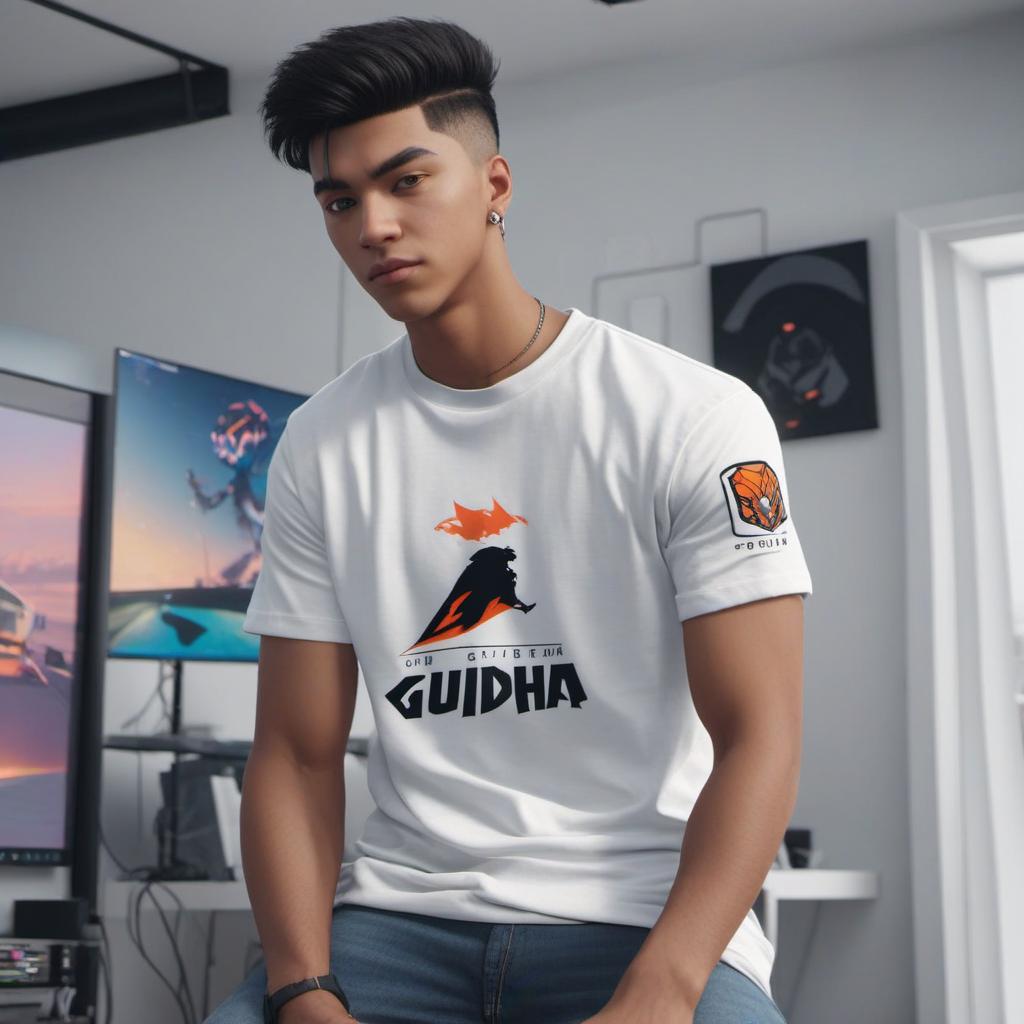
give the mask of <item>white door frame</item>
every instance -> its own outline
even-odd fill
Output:
[[[897,218],[902,356],[906,557],[908,734],[917,1020],[931,1024],[986,1024],[997,1021],[1024,1021],[1024,945],[1019,933],[1024,914],[1024,753],[1014,702],[1012,623],[985,298],[985,277],[996,268],[974,266],[964,241],[1024,231],[1024,192],[901,212]]]

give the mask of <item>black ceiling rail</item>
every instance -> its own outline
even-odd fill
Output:
[[[43,100],[0,108],[0,162],[183,125],[230,114],[228,102],[229,82],[228,68],[52,0],[28,0],[36,5],[48,8],[172,57],[179,66],[175,73]]]

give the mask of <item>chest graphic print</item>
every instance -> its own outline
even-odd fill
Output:
[[[474,552],[446,598],[411,650],[433,642],[463,634],[502,612],[513,609],[529,612],[536,603],[524,604],[515,593],[517,576],[509,564],[517,556],[511,547],[486,546]],[[454,503],[457,515],[439,523],[435,528],[471,541],[499,533],[514,522],[528,522],[524,517],[510,514],[493,499],[492,510],[476,510]]]
[[[427,714],[443,714],[457,710],[461,703],[462,717],[493,711],[514,695],[518,713],[555,708],[564,701],[577,709],[587,698],[572,662],[549,663],[546,659],[563,654],[562,644],[555,641],[532,644],[483,645],[461,644],[438,646],[441,642],[463,637],[509,610],[529,614],[537,602],[525,602],[517,595],[517,575],[510,564],[517,556],[513,547],[487,544],[465,550],[460,573],[418,638],[402,654],[406,669],[430,666],[429,680],[425,673],[408,674],[385,695],[405,719],[423,717],[425,693],[427,698]],[[526,517],[508,512],[493,497],[491,509],[474,509],[453,501],[455,515],[437,522],[433,530],[473,543],[499,534],[516,524],[528,525]],[[433,669],[442,659],[449,667]],[[504,661],[505,668],[493,662]]]

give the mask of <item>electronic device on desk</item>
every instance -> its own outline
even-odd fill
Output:
[[[802,828],[788,828],[785,832],[783,840],[776,855],[773,867],[783,869],[816,867],[820,860],[820,852],[812,849],[811,829]]]
[[[71,985],[75,984],[76,945],[72,943],[23,938],[1,937],[0,942],[0,988],[38,988]]]
[[[107,735],[103,746],[109,749],[172,752],[179,755],[200,755],[177,761],[159,776],[164,803],[157,813],[155,823],[160,853],[160,865],[138,870],[134,877],[168,881],[195,880],[242,881],[240,831],[239,827],[241,792],[245,767],[252,745],[252,740],[222,739],[186,733],[153,735]],[[349,736],[345,752],[366,758],[368,751],[367,737]]]
[[[13,937],[0,937],[0,1022],[15,1024],[48,1020],[59,1021],[65,1024],[91,1024],[92,1018],[70,1014],[70,1006],[87,967],[84,952],[85,941],[66,941]]]
[[[0,1021],[17,1020],[54,1020],[66,1022],[89,1019],[71,1016],[69,1012],[71,1001],[87,968],[87,947],[96,941],[83,937],[89,914],[87,901],[81,897],[68,899],[14,900],[14,936],[0,936]],[[32,1001],[16,1000],[20,992],[24,996],[36,996]]]
[[[221,881],[241,880],[240,811],[242,778],[245,762],[200,757],[177,762],[159,776],[165,804],[157,814],[157,829],[162,845],[170,842],[169,829],[176,827],[178,832],[174,848],[178,863],[170,867],[179,878]],[[175,815],[172,803],[176,798],[179,802]]]

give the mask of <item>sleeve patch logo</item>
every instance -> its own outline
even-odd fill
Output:
[[[778,477],[774,471],[765,461],[734,463],[721,472],[720,476],[730,516],[733,533],[738,536],[757,536],[776,531],[788,518]]]

